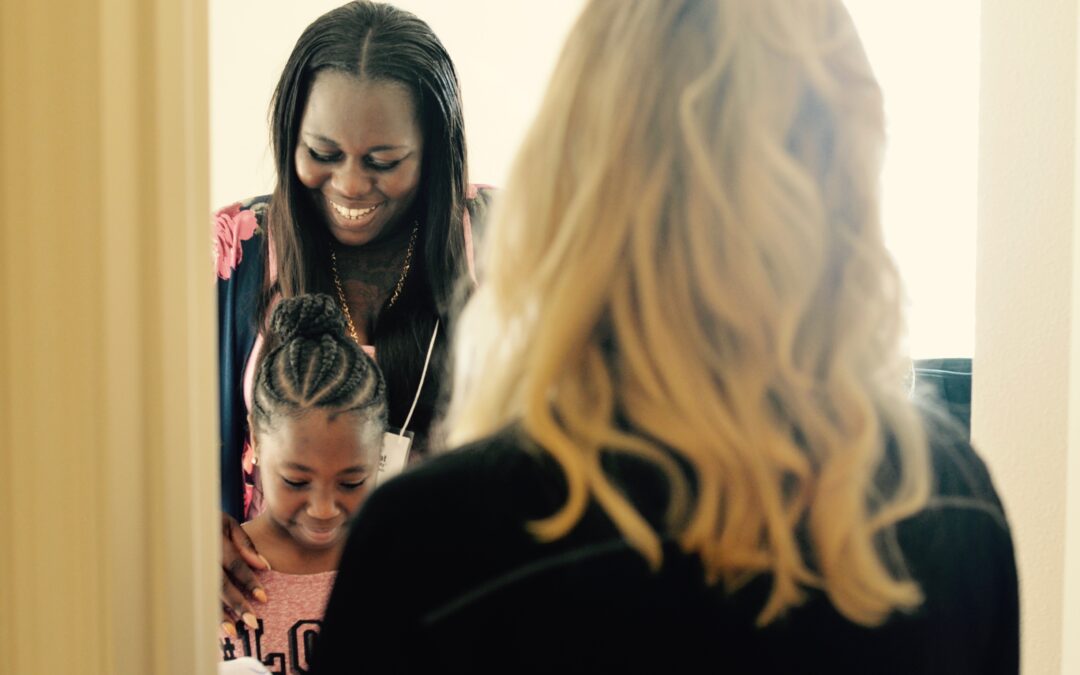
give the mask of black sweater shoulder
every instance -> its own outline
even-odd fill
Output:
[[[378,645],[379,657],[364,663],[366,672],[430,672],[436,668],[453,672],[694,672],[705,662],[732,673],[1018,673],[1019,639],[1016,569],[1008,526],[986,467],[963,438],[936,432],[932,451],[936,496],[926,510],[898,525],[894,534],[908,571],[926,598],[917,611],[892,615],[884,625],[871,628],[847,621],[821,592],[808,591],[808,601],[763,630],[755,624],[771,585],[767,576],[730,590],[706,583],[699,560],[681,552],[676,542],[665,542],[663,566],[654,570],[627,544],[595,503],[568,536],[545,544],[532,535],[528,524],[555,512],[566,502],[566,484],[557,466],[520,434],[507,432],[433,459],[378,488],[362,509],[351,532],[318,646],[316,673],[352,672],[364,639]],[[648,499],[663,491],[663,481],[647,479],[636,495]]]

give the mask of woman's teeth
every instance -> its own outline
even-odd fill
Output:
[[[377,204],[371,207],[364,209],[351,209],[343,207],[332,201],[330,203],[334,210],[340,215],[345,218],[354,220],[362,218],[374,211],[379,205]]]

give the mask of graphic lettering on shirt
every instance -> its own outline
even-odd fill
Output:
[[[255,647],[253,652],[252,647],[252,640],[247,625],[241,622],[236,623],[239,639],[243,642],[244,655],[253,657],[257,659],[262,660],[261,654],[262,650],[261,645],[264,628],[263,620],[258,620],[258,626],[255,630]],[[229,642],[228,637],[225,642]]]
[[[229,638],[225,638],[221,646],[222,648],[223,660],[227,661],[234,660],[239,657],[236,653],[235,646]]]
[[[307,675],[310,671],[310,657],[313,652],[321,626],[321,620],[299,620],[287,632],[288,653],[274,652],[264,654],[263,640],[265,627],[263,620],[259,619],[257,628],[253,631],[243,622],[236,622],[238,637],[233,639],[226,636],[221,641],[222,660],[234,660],[243,656],[253,657],[261,662],[275,675]]]
[[[293,625],[289,632],[289,649],[291,656],[291,664],[295,673],[308,673],[310,668],[309,657],[313,652],[315,643],[321,627],[321,623],[317,621],[300,621]]]

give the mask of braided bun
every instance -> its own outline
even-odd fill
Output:
[[[260,357],[252,397],[251,418],[254,431],[270,429],[275,416],[294,416],[316,408],[335,413],[355,413],[355,421],[379,439],[387,421],[386,389],[378,365],[345,333],[346,321],[332,296],[311,294],[281,300],[274,309],[269,327],[266,352]]]
[[[325,335],[344,337],[346,326],[345,319],[341,311],[331,296],[324,294],[307,294],[281,300],[274,309],[270,324],[270,333],[281,344],[298,337],[318,338]]]

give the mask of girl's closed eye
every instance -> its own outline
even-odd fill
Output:
[[[349,491],[353,491],[358,489],[363,486],[366,482],[368,478],[366,475],[363,479],[356,481],[341,482],[340,485],[343,490]]]
[[[282,475],[282,481],[290,488],[295,490],[299,490],[304,488],[308,486],[311,481],[303,479],[297,480],[292,480]]]

